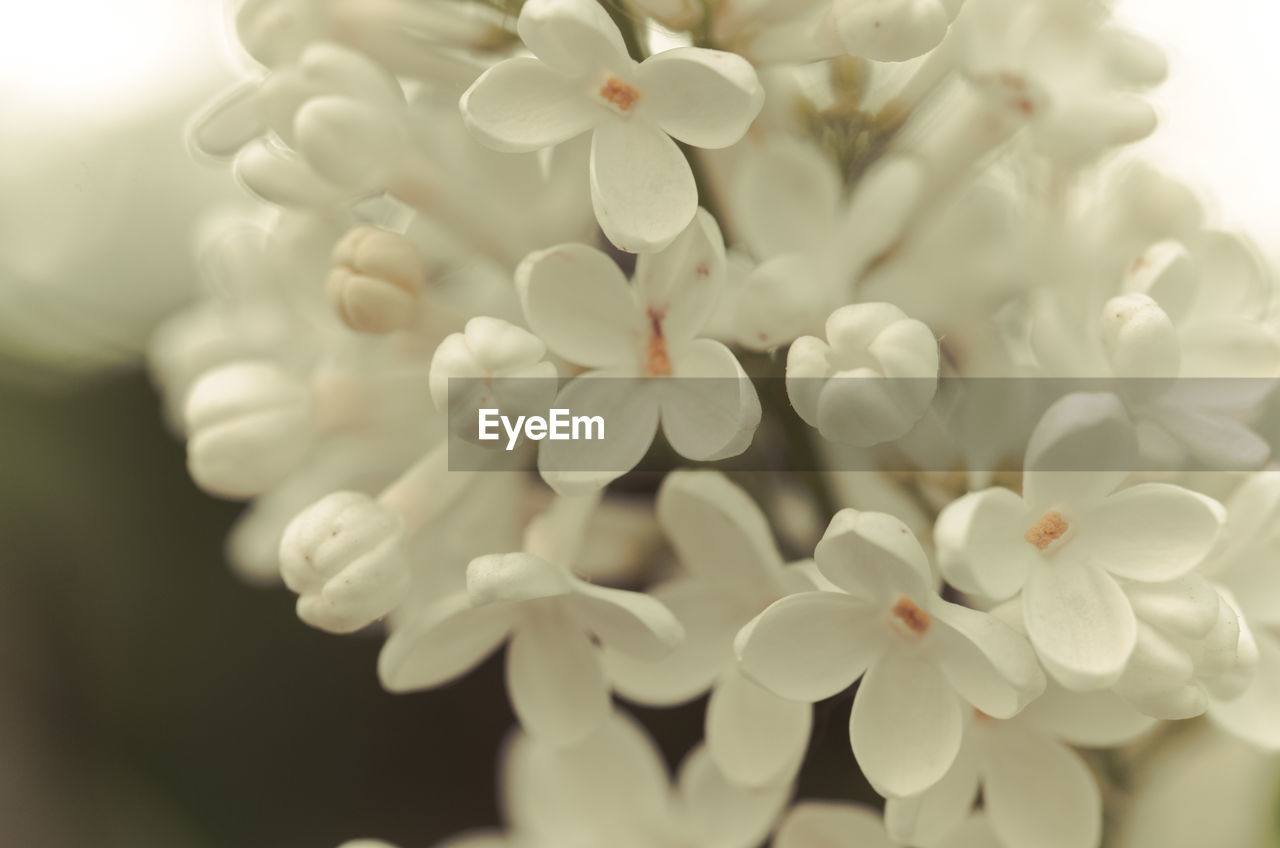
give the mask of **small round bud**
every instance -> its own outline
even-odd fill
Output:
[[[296,613],[307,624],[336,634],[356,631],[390,612],[398,603],[409,581],[408,565],[403,546],[404,526],[400,516],[366,494],[354,492],[334,492],[305,510],[288,525],[280,545],[281,575],[286,585],[299,595]]]
[[[249,361],[224,365],[209,372],[195,383],[185,403],[185,423],[188,436],[188,467],[195,482],[210,493],[233,498],[250,498],[276,485],[302,461],[311,448],[313,431],[311,394],[304,384],[269,362]]]
[[[1100,321],[1102,339],[1116,376],[1123,378],[1163,378],[1176,377],[1180,368],[1180,348],[1175,328],[1169,317],[1150,296],[1139,293],[1130,293],[1113,298],[1104,306]]]
[[[937,342],[928,326],[909,317],[898,308],[886,303],[864,303],[843,307],[832,313],[826,324],[827,343],[809,336],[799,338],[789,352],[786,373],[788,395],[799,416],[830,440],[854,446],[870,446],[901,437],[911,430],[926,412],[935,394],[939,363]]]
[[[385,333],[405,328],[413,322],[425,274],[424,262],[413,244],[405,236],[368,226],[360,226],[350,231],[338,244],[333,255],[335,265],[326,282],[326,292],[340,319],[353,330],[369,333]]]

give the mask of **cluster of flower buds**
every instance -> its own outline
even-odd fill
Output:
[[[1270,471],[1267,414],[1280,359],[1276,282],[1243,237],[1216,228],[1202,203],[1178,181],[1112,154],[1156,129],[1143,93],[1165,74],[1162,52],[1114,23],[1099,4],[1049,0],[313,0],[245,0],[235,30],[261,70],[192,121],[192,148],[230,165],[263,210],[204,245],[206,294],[156,333],[151,362],[196,483],[213,495],[250,501],[227,550],[246,578],[292,589],[301,621],[329,632],[386,631],[376,675],[390,693],[452,682],[506,644],[506,685],[520,728],[502,763],[506,829],[452,840],[451,847],[594,845],[816,848],[1099,848],[1119,791],[1095,753],[1149,739],[1158,723],[1201,718],[1261,750],[1280,751],[1280,478]],[[850,701],[849,757],[886,805],[793,799],[820,701]],[[668,707],[706,696],[705,737],[671,781],[647,733],[613,701]],[[600,417],[600,443],[525,428],[492,444],[464,430],[488,410],[520,419],[556,408]],[[1014,387],[964,405],[979,383]]]

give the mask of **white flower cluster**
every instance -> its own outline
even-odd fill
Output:
[[[1141,94],[1165,73],[1161,52],[1113,23],[1101,4],[1061,0],[426,0],[245,0],[235,16],[240,40],[262,70],[192,122],[191,144],[207,157],[228,159],[245,187],[264,201],[261,218],[231,225],[204,246],[207,295],[158,331],[151,359],[197,483],[212,494],[251,502],[228,542],[231,561],[249,579],[287,584],[307,625],[342,634],[382,621],[388,633],[376,673],[392,693],[450,683],[506,644],[507,691],[522,729],[504,756],[506,831],[462,837],[448,846],[714,846],[979,848],[1097,848],[1113,793],[1102,759],[1161,722],[1205,716],[1251,744],[1280,751],[1280,481],[1253,421],[1280,369],[1275,283],[1243,238],[1213,229],[1193,193],[1122,153],[1157,123]],[[575,441],[525,445],[519,471],[450,467],[450,380],[482,385],[466,406],[590,408],[611,426],[609,465],[570,468]],[[814,729],[813,703],[853,693],[849,740],[856,765],[886,802],[883,815],[851,803],[790,801]],[[1019,411],[992,409],[945,445],[934,405],[949,378],[1110,378],[1112,388],[1064,395],[1019,433]],[[646,734],[612,702],[677,705],[707,695],[705,743],[689,755],[673,787]],[[842,471],[842,460],[901,438],[912,471]],[[751,446],[774,458],[771,472],[675,469],[739,456]],[[670,473],[625,477],[648,456]],[[1192,459],[1209,472],[1154,475]]]

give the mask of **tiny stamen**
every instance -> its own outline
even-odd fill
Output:
[[[917,635],[923,635],[929,628],[931,621],[931,617],[928,613],[921,609],[906,595],[901,595],[891,610],[893,616],[899,620],[908,630]]]
[[[668,376],[672,374],[672,369],[668,353],[662,326],[663,314],[649,310],[651,329],[647,346],[647,358],[645,372],[649,377]]]
[[[1041,550],[1047,549],[1051,543],[1064,535],[1069,526],[1060,513],[1054,510],[1049,510],[1024,535],[1025,540]]]
[[[629,111],[642,96],[639,90],[615,77],[610,77],[598,92],[600,97],[622,111]]]

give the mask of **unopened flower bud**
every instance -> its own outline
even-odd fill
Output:
[[[833,312],[826,324],[827,342],[808,336],[798,339],[789,352],[786,375],[788,395],[799,416],[830,440],[856,446],[868,446],[899,438],[911,430],[926,411],[934,395],[939,364],[937,343],[930,328],[888,303],[869,303],[846,306]]]
[[[405,236],[368,226],[360,226],[350,231],[338,244],[333,255],[335,265],[326,282],[326,292],[340,319],[353,330],[369,333],[385,333],[405,328],[413,322],[425,274],[425,265],[415,246]]]
[[[1150,296],[1139,293],[1131,293],[1113,298],[1104,306],[1101,318],[1101,332],[1103,341],[1116,376],[1123,378],[1162,378],[1177,377],[1180,365],[1180,350],[1175,328],[1168,316]]]
[[[221,366],[196,381],[185,404],[185,422],[188,435],[188,469],[197,483],[211,493],[232,498],[250,498],[276,485],[303,460],[311,448],[313,431],[311,395],[306,385],[270,362],[248,361]]]
[[[394,609],[408,584],[408,563],[403,549],[404,527],[400,516],[368,495],[355,492],[335,492],[306,509],[287,526],[280,547],[281,576],[288,587],[299,595],[297,613],[306,624],[334,633],[346,633],[360,629]]]

